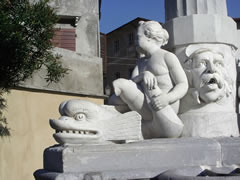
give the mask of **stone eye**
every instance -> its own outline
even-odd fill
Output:
[[[79,113],[75,115],[74,118],[75,120],[80,121],[85,121],[86,119],[86,115],[82,113]]]
[[[222,67],[224,66],[222,62],[218,61],[216,61],[215,64],[215,66]]]
[[[199,63],[199,67],[202,66],[207,66],[207,64],[205,60],[204,60]]]

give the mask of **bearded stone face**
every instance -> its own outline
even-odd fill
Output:
[[[190,63],[191,78],[191,85],[193,89],[194,87],[197,93],[198,102],[201,103],[201,102],[208,103],[215,102],[223,98],[228,92],[226,91],[230,88],[228,88],[228,84],[225,80],[226,72],[224,65],[224,58],[222,54],[218,52],[212,51],[208,49],[199,49],[192,53],[192,54],[188,63]]]

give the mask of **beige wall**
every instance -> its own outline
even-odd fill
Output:
[[[33,173],[34,171],[43,167],[43,153],[44,149],[55,144],[55,142],[52,136],[54,130],[49,125],[49,118],[57,118],[60,116],[58,112],[58,106],[62,101],[70,99],[86,99],[99,104],[103,104],[103,99],[81,97],[64,95],[43,93],[44,92],[34,92],[18,90],[12,90],[10,94],[6,96],[8,104],[7,112],[5,113],[8,120],[9,126],[11,129],[11,137],[4,138],[0,138],[0,180],[34,180]]]

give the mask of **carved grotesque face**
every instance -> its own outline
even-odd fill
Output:
[[[208,49],[201,49],[192,53],[192,54],[189,59],[191,59],[187,62],[191,64],[192,87],[195,88],[198,93],[198,102],[202,102],[207,103],[214,102],[219,100],[224,96],[226,95],[226,89],[228,89],[228,85],[225,79],[226,72],[224,66],[224,58],[222,54],[221,53],[212,51]]]

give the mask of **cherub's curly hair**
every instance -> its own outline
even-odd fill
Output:
[[[143,32],[144,33],[146,37],[154,39],[158,41],[162,40],[162,44],[163,46],[167,44],[168,43],[169,35],[167,31],[163,28],[162,27],[159,22],[153,21],[149,21],[143,22],[145,21],[140,21],[139,24],[139,28],[142,28]]]

